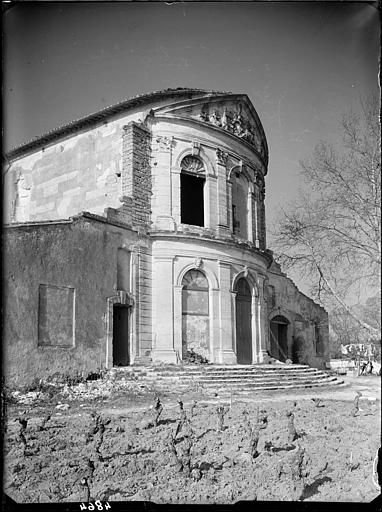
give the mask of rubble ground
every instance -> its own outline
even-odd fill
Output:
[[[99,393],[92,399],[77,399],[80,391],[74,386],[61,391],[59,395],[37,400],[18,393],[7,407],[4,440],[4,492],[17,502],[78,502],[99,500],[104,501],[151,501],[157,503],[234,503],[240,500],[370,502],[380,493],[373,469],[376,453],[380,443],[380,401],[358,400],[354,401],[332,400],[323,396],[314,400],[306,396],[295,400],[289,396],[275,400],[244,401],[238,397],[224,401],[217,398],[203,401],[203,395],[182,397],[183,405],[178,403],[179,397],[159,392],[160,404],[155,398],[155,390],[137,388],[116,396]]]

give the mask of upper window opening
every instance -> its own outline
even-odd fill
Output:
[[[203,163],[200,159],[191,155],[187,155],[182,161],[181,166],[181,223],[204,227],[204,196],[205,172]]]

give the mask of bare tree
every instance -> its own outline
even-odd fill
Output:
[[[316,298],[327,307],[329,303],[337,303],[375,338],[380,337],[380,328],[358,316],[349,305],[349,298],[357,293],[368,296],[374,295],[379,291],[381,255],[381,197],[379,104],[377,98],[369,98],[362,106],[360,114],[351,112],[343,117],[341,124],[343,139],[341,149],[323,140],[315,147],[312,157],[300,163],[306,187],[302,190],[299,198],[282,209],[274,234],[276,258],[286,267],[292,267],[309,280]]]

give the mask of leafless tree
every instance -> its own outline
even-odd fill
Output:
[[[322,140],[315,148],[312,157],[301,162],[302,174],[306,185],[297,200],[283,208],[274,231],[274,246],[277,258],[285,268],[292,267],[310,281],[315,296],[327,307],[332,303],[337,303],[367,331],[371,337],[380,338],[380,329],[354,312],[349,300],[357,292],[370,297],[378,293],[380,281],[381,247],[381,179],[379,105],[377,98],[370,98],[361,105],[360,114],[351,112],[341,118],[342,142],[340,148]]]

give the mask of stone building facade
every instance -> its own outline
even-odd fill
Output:
[[[268,362],[270,356],[283,361],[289,359],[321,368],[328,359],[328,319],[325,310],[301,293],[275,262],[266,245],[265,205],[265,181],[268,165],[268,147],[259,117],[246,95],[187,89],[173,89],[145,95],[126,101],[51,132],[10,152],[4,176],[5,256],[4,278],[6,303],[4,329],[5,372],[12,381],[24,382],[37,372],[40,377],[56,372],[92,371],[98,367],[156,362],[180,363],[191,349],[217,364],[251,364]]]

